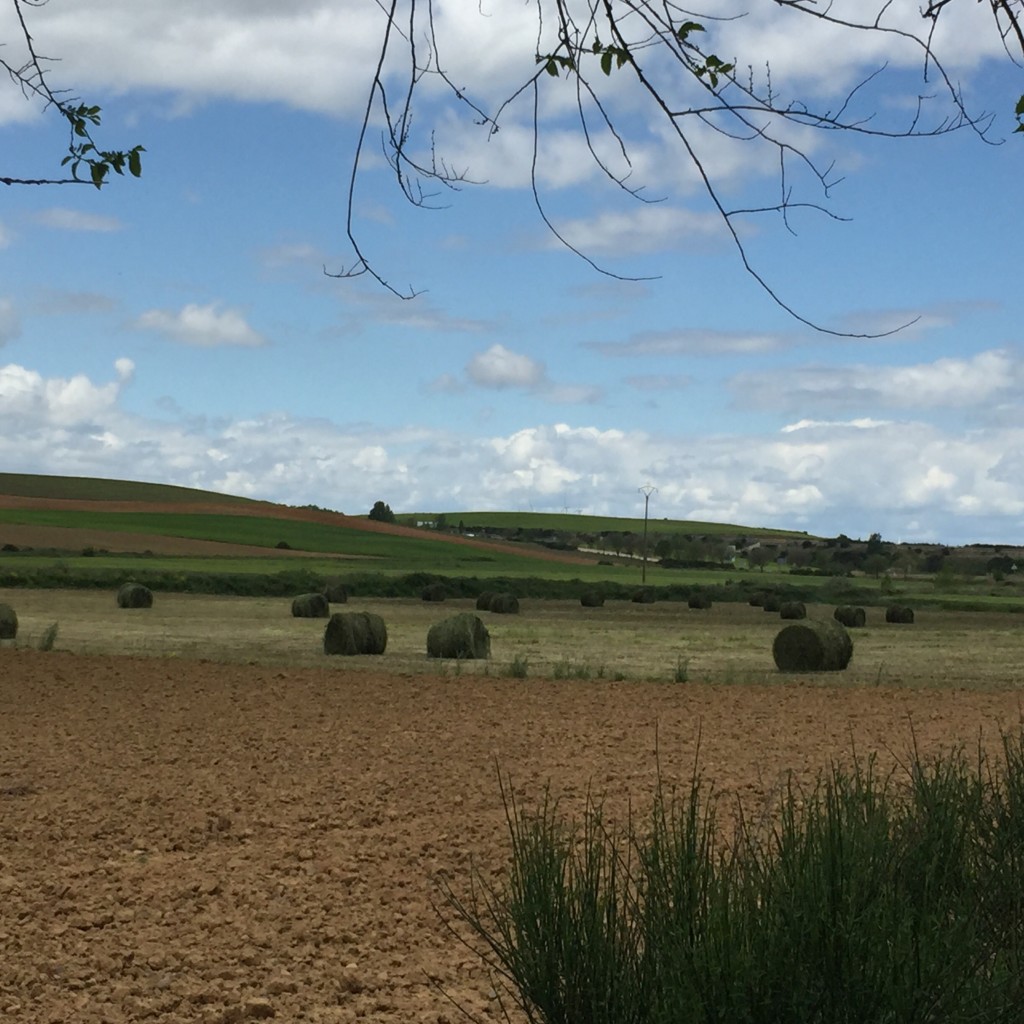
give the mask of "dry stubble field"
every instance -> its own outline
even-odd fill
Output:
[[[485,1021],[499,1017],[490,981],[441,921],[433,903],[441,874],[464,892],[472,864],[493,878],[506,860],[506,835],[496,771],[508,772],[528,807],[549,781],[568,813],[580,811],[589,786],[617,808],[645,806],[656,774],[686,782],[696,757],[723,796],[763,806],[790,770],[807,780],[830,759],[877,750],[886,761],[905,753],[913,731],[923,752],[990,741],[1019,724],[1024,621],[1013,615],[920,613],[914,627],[886,626],[871,608],[868,629],[856,632],[854,663],[840,676],[783,677],[774,670],[769,650],[779,619],[748,606],[716,606],[709,614],[666,604],[581,610],[565,602],[524,602],[520,617],[484,616],[494,637],[491,668],[431,664],[423,654],[426,627],[470,602],[351,602],[386,617],[390,646],[384,658],[326,659],[318,650],[323,621],[291,620],[286,601],[158,596],[150,611],[119,611],[111,594],[0,592],[20,612],[22,646],[0,648],[0,1016],[13,1021],[233,1021],[253,1019],[443,1023],[460,1019],[452,999]],[[41,653],[27,647],[52,620],[61,623],[56,652]],[[590,679],[551,679],[558,664],[587,665]],[[518,654],[529,662],[527,679],[506,678],[501,672]],[[690,683],[670,683],[679,658],[687,659]]]

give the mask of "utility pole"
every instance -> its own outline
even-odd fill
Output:
[[[644,528],[643,537],[642,585],[646,583],[647,549],[648,521],[649,501],[651,494],[657,492],[657,488],[649,483],[637,489],[643,495],[645,500]]]

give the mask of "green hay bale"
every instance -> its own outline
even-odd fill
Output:
[[[146,587],[138,583],[130,582],[122,585],[117,592],[117,605],[122,608],[151,608],[153,603],[153,593]]]
[[[799,620],[806,619],[807,615],[806,607],[803,602],[795,601],[783,602],[779,610],[780,618],[790,620]]]
[[[690,609],[707,610],[712,607],[712,599],[706,594],[696,593],[690,595],[688,599],[688,606]]]
[[[761,606],[765,612],[778,613],[781,611],[782,600],[778,595],[772,594],[765,594]]]
[[[341,603],[347,603],[349,595],[347,585],[340,581],[336,580],[332,580],[327,582],[323,590],[323,595],[330,604]]]
[[[655,593],[653,589],[644,587],[638,590],[632,595],[632,603],[641,603],[646,604],[655,602]]]
[[[428,656],[434,658],[487,659],[490,655],[490,639],[488,631],[479,617],[469,612],[464,612],[441,621],[429,629],[426,643]]]
[[[475,606],[477,610],[490,610],[491,603],[495,596],[495,593],[491,591],[483,591],[477,598]]]
[[[833,614],[834,618],[847,628],[863,628],[866,624],[866,612],[863,607],[845,606],[840,606],[835,609]]]
[[[849,664],[853,650],[853,643],[845,628],[835,619],[817,620],[806,620],[786,626],[778,633],[773,644],[773,657],[779,670],[785,672],[843,671]]]
[[[447,594],[444,584],[439,583],[435,583],[427,586],[422,590],[421,595],[422,600],[426,602],[442,602],[446,600]]]
[[[914,610],[908,606],[900,605],[890,605],[886,611],[886,622],[898,624],[914,624]]]
[[[520,610],[518,598],[514,594],[505,592],[493,595],[490,604],[489,609],[492,613],[501,614],[518,614]]]
[[[18,619],[15,610],[9,605],[0,603],[0,639],[12,639],[16,638],[18,627]]]
[[[600,591],[594,590],[587,590],[582,593],[580,597],[580,604],[584,607],[603,607],[605,599],[604,596]]]
[[[310,618],[328,618],[330,614],[330,608],[328,600],[322,593],[306,593],[293,599],[291,607],[291,613],[293,617]]]
[[[325,629],[323,644],[324,653],[328,655],[379,655],[385,652],[387,641],[387,630],[382,618],[374,613],[364,612],[332,614]]]

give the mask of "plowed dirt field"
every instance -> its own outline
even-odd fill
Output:
[[[883,759],[907,752],[912,726],[923,752],[998,739],[999,729],[1019,722],[1019,693],[808,686],[787,683],[759,686],[500,679],[267,667],[176,659],[95,656],[8,648],[0,649],[0,1019],[15,1022],[239,1021],[274,1017],[285,1021],[445,1024],[461,1018],[452,1000],[485,1021],[500,1017],[491,981],[433,908],[440,876],[465,893],[472,864],[491,879],[505,861],[508,841],[496,770],[508,773],[528,807],[549,780],[567,813],[579,812],[589,786],[617,808],[646,806],[659,760],[664,778],[687,782],[700,740],[700,764],[721,792],[761,807],[790,768],[807,779],[830,759],[881,750]]]

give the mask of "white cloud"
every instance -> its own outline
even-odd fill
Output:
[[[45,227],[59,230],[103,233],[116,232],[123,228],[122,222],[114,217],[88,213],[83,211],[60,207],[53,207],[41,211],[34,216],[35,221]]]
[[[13,363],[0,369],[0,463],[11,471],[94,475],[174,483],[299,504],[312,503],[352,512],[366,512],[378,498],[408,511],[579,507],[592,514],[634,515],[642,507],[635,488],[648,480],[658,488],[651,515],[806,529],[815,534],[865,536],[878,529],[884,536],[960,542],[1013,539],[1024,527],[1024,429],[1020,425],[957,432],[917,422],[802,422],[768,437],[663,435],[561,423],[531,425],[504,435],[438,430],[343,426],[274,413],[229,421],[150,420],[125,413],[120,398],[135,369],[129,360],[117,361],[117,380],[97,384],[84,375],[54,379]]]
[[[465,369],[470,380],[478,386],[491,389],[502,389],[513,388],[532,389],[544,382],[546,375],[544,364],[496,343],[484,352],[474,355]]]
[[[151,310],[144,313],[134,322],[139,329],[155,331],[184,344],[197,347],[259,347],[267,344],[267,339],[248,324],[240,311],[233,309],[221,309],[218,303],[206,305],[189,304],[179,311]]]
[[[985,409],[1001,399],[1019,395],[1024,381],[1024,362],[1008,350],[997,349],[981,352],[968,359],[945,358],[910,366],[886,366],[810,367],[740,373],[733,378],[730,385],[738,401],[745,406],[786,411],[876,409],[922,410]]]
[[[585,342],[584,346],[603,355],[611,357],[749,355],[779,351],[793,344],[793,339],[786,335],[751,331],[729,331],[709,329],[682,328],[673,330],[639,332],[623,342]]]
[[[620,212],[602,211],[593,216],[566,221],[558,221],[558,231],[570,244],[584,252],[629,255],[698,246],[717,245],[725,240],[725,227],[718,213],[702,213],[656,204],[638,205],[629,210]],[[548,234],[545,238],[546,248],[557,248],[563,243]]]
[[[130,359],[118,359],[115,364],[118,381],[96,386],[84,373],[67,378],[45,378],[39,373],[15,364],[0,367],[0,420],[7,445],[16,450],[24,433],[31,433],[40,427],[54,432],[59,438],[65,430],[90,427],[116,412],[117,402],[124,385],[131,379],[135,367]],[[73,464],[74,453],[69,449],[70,460]]]

